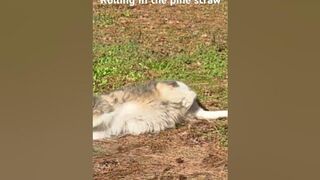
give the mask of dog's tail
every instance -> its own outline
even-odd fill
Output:
[[[228,116],[228,112],[227,110],[213,111],[207,111],[201,108],[200,108],[194,113],[196,114],[194,114],[197,119],[203,119],[212,120],[222,118],[227,118]]]
[[[200,119],[212,120],[222,118],[227,118],[228,116],[228,112],[227,110],[211,111],[210,111],[203,106],[199,101],[197,98],[196,100],[192,106],[189,111],[191,111],[195,118]]]

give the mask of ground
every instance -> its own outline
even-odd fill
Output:
[[[107,92],[122,86],[154,79],[174,79],[183,81],[196,91],[200,100],[209,110],[228,109],[228,88],[227,84],[228,74],[227,68],[228,64],[227,30],[227,1],[221,1],[220,5],[181,5],[177,6],[159,5],[139,5],[132,7],[124,5],[100,5],[94,1],[93,12],[93,85],[95,93]],[[148,134],[136,136],[127,136],[112,140],[94,141],[93,146],[94,179],[223,179],[227,179],[227,171],[228,125],[227,118],[215,121],[201,121],[193,120],[180,125],[175,129],[170,129],[157,134]]]
[[[227,149],[224,147],[227,139],[224,139],[225,134],[220,134],[220,132],[226,133],[227,126],[225,121],[215,122],[197,121],[183,125],[176,129],[172,129],[164,131],[159,134],[148,134],[137,136],[128,136],[115,140],[94,141],[94,179],[156,179],[184,179],[188,178],[203,179],[227,179]]]

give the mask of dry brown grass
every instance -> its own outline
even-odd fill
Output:
[[[94,141],[94,155],[93,159],[94,165],[94,179],[98,180],[107,179],[183,179],[187,178],[204,179],[227,179],[227,148],[222,146],[218,128],[222,125],[226,125],[226,121],[222,120],[218,122],[196,121],[187,124],[175,129],[164,131],[159,134],[148,134],[137,136],[127,136],[114,140]]]
[[[198,45],[213,45],[218,46],[221,50],[227,48],[227,4],[225,0],[219,5],[179,5],[175,6],[163,5],[139,5],[132,7],[121,5],[104,5],[94,4],[94,16],[101,15],[108,19],[108,23],[98,24],[94,30],[94,41],[103,44],[123,44],[129,41],[134,41],[138,43],[145,49],[152,51],[160,56],[167,56],[178,53],[185,52],[192,53]]]
[[[164,131],[159,134],[148,134],[137,136],[127,136],[112,140],[97,141],[93,143],[94,152],[93,156],[94,172],[94,179],[98,180],[107,179],[216,179],[227,179],[227,135],[228,129],[227,120],[211,121],[195,121],[182,125],[177,128]],[[94,22],[93,36],[94,44],[111,45],[120,45],[132,42],[139,45],[139,50],[151,52],[151,56],[158,60],[178,54],[193,54],[198,46],[217,47],[218,51],[227,51],[227,2],[223,0],[221,5],[180,5],[171,7],[158,5],[138,5],[134,7],[129,7],[122,5],[103,6],[94,3]],[[210,79],[211,86],[201,85],[196,81],[190,86],[195,87],[208,99],[203,98],[205,105],[210,109],[227,108],[227,100],[219,97],[227,91],[227,78],[218,80]],[[159,77],[151,71],[147,71],[151,77]],[[196,73],[199,67],[195,64],[191,65]],[[97,50],[95,57],[101,56]],[[213,83],[216,87],[212,89]]]

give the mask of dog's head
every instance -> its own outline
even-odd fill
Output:
[[[190,108],[196,98],[196,93],[190,89],[187,85],[182,82],[178,81],[161,81],[156,84],[156,88],[159,93],[162,100],[174,103],[181,103],[186,109]]]

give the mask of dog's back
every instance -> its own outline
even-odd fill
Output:
[[[181,82],[177,81],[152,81],[144,85],[132,86],[126,87],[104,95],[94,96],[93,103],[93,118],[94,136],[97,139],[105,137],[117,136],[123,134],[139,134],[149,132],[158,132],[167,128],[173,128],[179,122],[189,115],[193,115],[207,118],[211,116],[216,118],[213,114],[209,114],[200,107],[196,101],[196,93],[191,90],[188,86]]]

